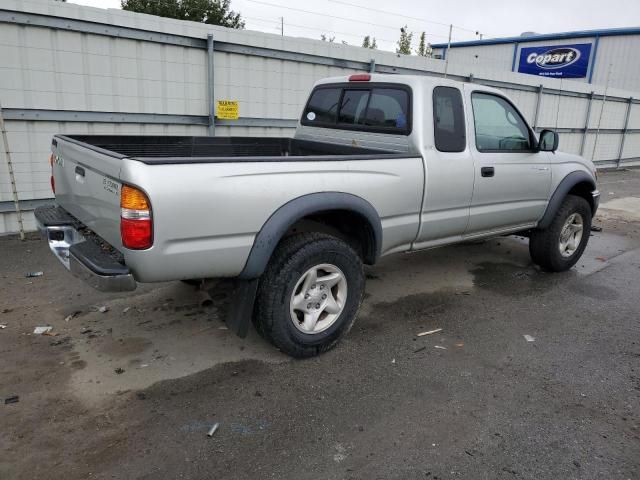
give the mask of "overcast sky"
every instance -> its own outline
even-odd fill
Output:
[[[514,36],[526,31],[545,33],[604,28],[640,27],[640,0],[448,0],[317,0],[313,1],[279,0],[232,0],[232,9],[240,12],[245,20],[247,29],[280,34],[280,18],[284,17],[284,35],[319,38],[322,33],[353,45],[361,44],[363,36],[368,34],[377,37],[379,49],[394,50],[401,26],[407,24],[410,31],[414,31],[414,48],[420,31],[425,31],[429,43],[447,42],[448,24],[453,23],[453,41],[477,39],[476,31],[481,33],[484,38]],[[104,8],[119,8],[121,0],[68,0],[69,2]]]

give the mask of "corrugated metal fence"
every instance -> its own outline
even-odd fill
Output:
[[[51,196],[47,158],[53,133],[205,135],[261,135],[290,136],[302,106],[315,79],[357,71],[442,75],[445,62],[311,40],[229,29],[114,10],[104,10],[43,0],[3,0],[0,10],[0,94],[21,207],[27,211]],[[628,92],[597,86],[528,76],[450,63],[448,77],[498,87],[509,94],[536,128],[556,128],[561,134],[561,149],[595,159],[600,166],[607,167],[640,163],[640,102]],[[5,154],[0,159],[0,233],[18,230]],[[241,117],[237,120],[213,119],[213,100],[239,100]],[[25,220],[26,229],[34,229],[33,216],[27,213]]]

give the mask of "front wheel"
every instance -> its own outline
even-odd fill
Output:
[[[320,233],[302,233],[285,238],[277,248],[259,284],[254,321],[259,332],[268,340],[285,353],[296,358],[310,357],[329,350],[349,331],[354,321],[363,298],[365,279],[362,262],[358,254],[345,242],[332,236]]]
[[[529,247],[532,260],[546,270],[556,272],[566,271],[574,265],[582,255],[587,245],[590,233],[592,213],[590,205],[584,198],[568,194],[548,228],[535,230],[531,233]]]

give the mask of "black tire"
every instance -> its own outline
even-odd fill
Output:
[[[336,345],[340,338],[348,333],[353,324],[362,301],[364,293],[365,277],[361,258],[347,243],[335,237],[322,233],[301,233],[285,238],[277,247],[260,281],[259,285],[254,313],[254,322],[260,334],[283,352],[295,358],[311,357],[327,351]],[[340,269],[347,281],[347,293],[343,309],[335,321],[324,331],[312,334],[303,333],[294,325],[290,311],[290,302],[293,290],[298,282],[309,269],[320,264],[332,264]]]
[[[579,260],[587,245],[590,234],[592,215],[591,207],[584,198],[572,195],[567,195],[548,228],[535,230],[531,233],[529,247],[531,257],[534,262],[547,271],[560,272],[568,270]],[[561,234],[567,218],[576,212],[582,217],[583,225],[582,237],[576,250],[569,256],[563,256],[560,251],[559,243]]]

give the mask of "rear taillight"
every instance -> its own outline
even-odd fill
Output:
[[[51,169],[50,183],[51,185],[52,191],[55,196],[55,182],[53,172],[53,167],[54,163],[55,155],[52,153],[49,158],[49,162]]]
[[[151,209],[149,200],[145,193],[138,189],[127,185],[123,185],[121,191],[121,233],[122,243],[124,247],[137,250],[151,248],[153,241],[153,227]]]

